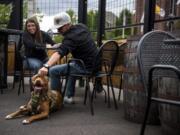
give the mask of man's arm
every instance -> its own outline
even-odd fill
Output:
[[[50,67],[56,64],[61,57],[59,53],[57,52],[53,53],[52,55],[46,64],[48,64],[49,68]]]
[[[47,64],[48,67],[50,67],[56,64],[56,63],[61,57],[61,55],[57,52],[53,53],[52,55],[46,64]],[[47,67],[43,67],[39,70],[38,74],[43,75],[47,75],[48,73],[48,68]]]

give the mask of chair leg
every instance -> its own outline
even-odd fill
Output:
[[[146,109],[144,118],[143,123],[141,127],[140,135],[144,135],[145,130],[146,126],[146,121],[147,121],[150,108],[151,104],[151,100],[152,99],[148,98]]]
[[[18,95],[20,95],[21,84],[22,82],[21,83],[21,78],[20,78],[18,91]]]
[[[107,101],[107,95],[105,89],[103,89],[105,96],[105,104]]]
[[[22,84],[23,85],[24,81],[24,73],[22,69],[20,72],[19,84],[18,91],[18,95],[20,95],[21,85]],[[23,86],[21,86],[23,87],[25,86]]]
[[[94,92],[93,95],[94,97],[92,98],[96,98],[96,91],[98,86],[97,85],[97,79],[95,77],[93,84],[93,88]]]
[[[89,101],[90,104],[91,114],[94,115],[94,109],[93,104],[93,100],[96,88],[95,89],[95,84],[93,88],[92,94],[90,93],[90,89],[89,91],[89,95],[90,103]]]
[[[62,92],[62,94],[63,100],[66,92],[66,91],[68,80],[68,76],[66,76],[65,84],[64,89]]]
[[[122,84],[122,73],[121,75],[119,85],[119,90],[118,101],[120,101],[121,96]]]
[[[19,74],[15,72],[17,72],[15,69],[13,77],[13,84],[12,89],[16,88],[15,87],[15,80],[17,74]]]
[[[14,74],[13,83],[12,89],[16,88],[15,87],[15,76]]]
[[[60,81],[61,85],[60,88],[61,90],[64,82],[64,78],[62,77],[60,77]]]
[[[111,106],[110,101],[110,92],[109,87],[110,85],[109,84],[110,82],[108,76],[106,76],[107,87],[108,95],[108,108],[112,107]]]
[[[36,73],[33,73],[30,69],[29,71],[29,79],[30,91],[31,92],[33,91],[32,80],[32,76]]]
[[[95,90],[93,95],[95,96],[92,98],[96,98],[96,94],[97,84],[97,79],[95,78],[93,83],[94,85],[93,87]]]
[[[28,77],[29,84],[30,92],[32,92],[33,91],[31,78],[32,74],[31,76],[31,71],[29,69],[29,74],[27,75]],[[23,87],[24,87],[24,82],[23,83]],[[24,89],[23,88],[23,93],[24,93]],[[24,79],[22,80],[24,81]],[[23,78],[24,78],[24,77],[23,76]]]
[[[1,88],[0,89],[1,93],[2,95],[3,93],[3,88]],[[3,86],[2,85],[2,81],[1,79],[1,83],[0,87]]]
[[[84,104],[85,106],[87,98],[87,94],[89,94],[89,103],[91,114],[94,115],[93,101],[93,98],[94,94],[93,96],[94,92],[94,88],[91,96],[90,85],[89,84],[90,78],[86,78],[86,82],[85,91]]]
[[[116,100],[113,86],[112,81],[112,79],[110,75],[109,78],[110,83],[113,96],[114,103],[115,107],[115,109],[118,109]]]
[[[3,94],[3,89],[1,87],[1,94]]]
[[[2,87],[2,83],[3,85],[1,77],[1,75],[0,78],[0,87]],[[3,89],[4,88],[0,88],[1,94],[3,94]]]
[[[23,74],[22,82],[23,94],[25,91],[24,80],[24,76]]]
[[[89,87],[88,89],[88,83],[89,83],[87,78],[86,77],[86,82],[85,91],[84,104],[85,105],[86,105],[87,95],[88,91]]]

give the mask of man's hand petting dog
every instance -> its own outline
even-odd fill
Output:
[[[48,69],[44,67],[43,67],[39,70],[38,74],[44,76],[46,76],[48,73]]]
[[[30,115],[30,117],[22,121],[23,124],[28,124],[34,121],[46,118],[48,117],[50,112],[55,111],[61,108],[62,106],[62,97],[60,92],[58,91],[52,90],[48,90],[48,80],[45,76],[37,75],[39,74],[32,76],[32,87],[33,89],[31,93],[31,97],[29,101],[26,105],[20,106],[18,110],[6,116],[5,119],[10,119],[15,118],[26,115]]]

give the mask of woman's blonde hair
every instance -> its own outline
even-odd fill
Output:
[[[35,37],[35,42],[42,43],[43,43],[42,38],[42,37],[39,24],[36,17],[32,17],[28,19],[27,18],[25,25],[25,31],[29,33],[27,29],[27,24],[30,23],[34,23],[36,28]]]

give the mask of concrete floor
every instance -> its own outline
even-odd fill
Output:
[[[107,108],[107,104],[104,103],[104,97],[103,93],[98,94],[95,100],[94,105],[95,114],[93,117],[90,113],[89,105],[83,105],[83,99],[84,89],[77,87],[76,89],[77,91],[75,99],[76,103],[69,105],[65,104],[64,108],[62,110],[52,113],[49,118],[39,121],[33,123],[29,125],[24,125],[20,122],[22,122],[23,118],[19,118],[11,120],[5,120],[4,118],[7,114],[12,112],[16,110],[20,105],[25,104],[28,100],[30,96],[29,90],[29,86],[27,84],[25,93],[21,93],[21,95],[17,96],[17,86],[15,89],[11,89],[12,85],[11,83],[12,81],[10,77],[9,80],[10,84],[8,89],[4,90],[4,94],[0,94],[0,134],[3,135],[51,135],[49,134],[56,135],[139,135],[141,125],[125,120],[124,117],[123,106],[122,101],[118,101],[118,110],[115,110],[113,104],[111,108]],[[146,130],[146,135],[161,135],[160,126],[148,126]],[[116,97],[118,94],[118,89],[114,89],[116,90]]]

